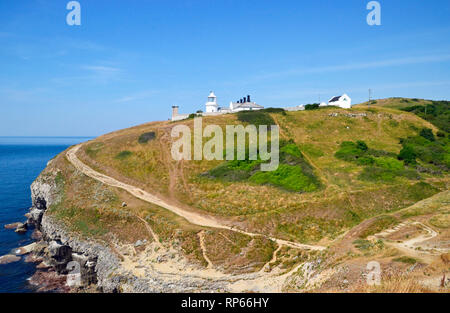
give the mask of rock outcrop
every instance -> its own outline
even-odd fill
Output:
[[[28,215],[28,220],[26,224],[34,226],[41,234],[42,240],[38,242],[33,252],[35,256],[43,259],[45,264],[51,267],[57,274],[71,275],[77,279],[79,284],[75,285],[87,286],[95,283],[102,292],[115,292],[120,290],[120,279],[113,274],[115,270],[119,267],[120,261],[114,252],[108,247],[97,242],[84,239],[66,230],[65,226],[50,215],[46,211],[55,201],[59,201],[59,194],[60,190],[55,181],[56,173],[49,173],[45,171],[31,184],[32,207]]]

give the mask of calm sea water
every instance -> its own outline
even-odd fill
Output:
[[[0,256],[10,253],[14,249],[32,242],[30,231],[23,235],[16,234],[13,230],[4,229],[5,224],[27,220],[24,216],[28,211],[31,204],[30,185],[44,168],[49,160],[71,145],[91,139],[84,137],[0,137]],[[21,261],[0,266],[0,292],[34,292],[27,284],[27,279],[36,271],[33,264],[24,262],[22,257]]]

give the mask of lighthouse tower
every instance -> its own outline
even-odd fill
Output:
[[[209,113],[218,112],[218,109],[217,98],[214,93],[215,92],[211,91],[208,97],[208,101],[206,103],[206,113]]]

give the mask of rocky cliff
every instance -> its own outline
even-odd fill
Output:
[[[55,201],[59,201],[61,196],[56,177],[57,171],[46,170],[31,184],[32,207],[28,216],[28,225],[34,225],[42,234],[42,240],[38,242],[34,252],[35,256],[43,258],[45,263],[51,266],[60,274],[67,274],[73,279],[72,286],[97,284],[100,290],[107,292],[114,292],[119,290],[120,277],[111,274],[119,267],[119,258],[112,252],[110,248],[97,242],[85,240],[66,230],[63,224],[46,212]]]

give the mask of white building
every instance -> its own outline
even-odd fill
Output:
[[[206,109],[204,113],[197,113],[197,115],[201,115],[205,116],[212,115],[218,115],[237,112],[241,111],[258,110],[264,109],[264,107],[255,103],[255,102],[250,101],[250,96],[243,97],[243,98],[236,102],[230,102],[229,108],[223,108],[219,107],[216,96],[212,90],[208,97],[205,105]],[[182,120],[188,118],[190,114],[179,114],[178,109],[180,108],[177,106],[172,106],[172,115],[171,120],[174,121]]]
[[[206,113],[213,113],[218,112],[219,109],[217,101],[217,97],[215,95],[213,91],[211,91],[208,97],[208,100],[205,105],[206,105]]]
[[[328,101],[328,106],[336,106],[347,109],[351,108],[351,98],[346,94],[341,95],[343,96],[336,96],[332,98]]]
[[[229,109],[229,111],[233,112],[246,111],[255,110],[259,110],[264,109],[264,107],[255,103],[250,100],[250,95],[246,95],[248,96],[243,98],[236,102],[230,102]]]

